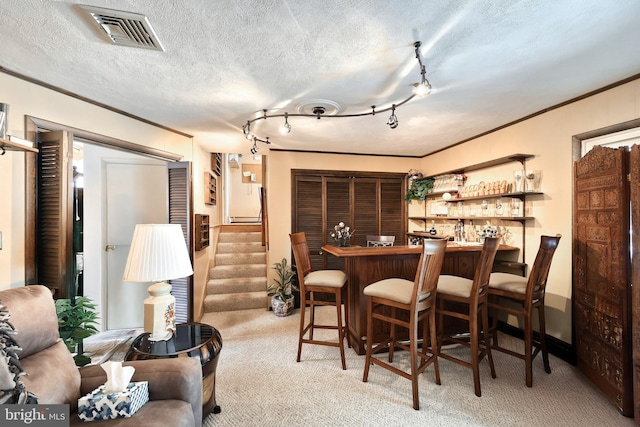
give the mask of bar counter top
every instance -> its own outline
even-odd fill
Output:
[[[327,244],[322,246],[321,249],[332,255],[340,258],[368,256],[386,256],[393,255],[420,254],[422,250],[421,245],[399,245],[380,247],[366,247],[354,245],[355,246],[341,247]],[[448,242],[446,253],[465,252],[481,252],[483,244],[479,243],[464,243]],[[519,248],[507,245],[500,245],[497,251],[518,251]]]

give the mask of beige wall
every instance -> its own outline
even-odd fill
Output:
[[[496,132],[419,160],[409,159],[274,152],[269,155],[267,184],[269,189],[270,241],[270,260],[278,260],[283,257],[290,258],[290,244],[288,238],[291,222],[290,172],[292,168],[355,170],[374,170],[394,172],[404,172],[416,167],[427,176],[515,153],[532,154],[536,156],[527,162],[527,169],[542,170],[542,189],[544,196],[536,196],[528,207],[535,220],[527,223],[526,248],[526,262],[531,265],[535,256],[541,235],[561,233],[563,237],[551,268],[546,301],[547,333],[567,343],[571,343],[572,193],[572,136],[577,134],[640,118],[640,79],[580,101],[554,110]],[[486,171],[487,176],[508,178],[519,164],[515,163]],[[470,179],[480,180],[478,173],[470,174]]]
[[[536,199],[530,207],[535,218],[528,230],[525,262],[532,263],[541,234],[561,233],[563,237],[552,266],[547,296],[548,333],[566,342],[571,343],[571,295],[572,135],[640,118],[640,79],[536,117],[423,159],[280,152],[274,151],[267,156],[267,176],[263,177],[269,196],[270,231],[269,264],[284,257],[290,260],[291,192],[291,169],[322,169],[403,172],[415,167],[428,175],[514,153],[528,153],[537,156],[528,162],[528,168],[542,170],[544,197]],[[23,138],[25,114],[180,154],[194,162],[194,204],[196,212],[210,213],[213,227],[221,223],[219,206],[215,208],[205,207],[203,201],[203,184],[199,178],[208,167],[203,151],[191,139],[142,123],[0,73],[0,101],[10,104],[9,133]],[[0,158],[0,192],[3,196],[0,206],[0,230],[3,234],[3,248],[0,252],[0,289],[24,285],[24,154],[10,152]],[[510,173],[510,165],[488,172],[497,176]],[[198,253],[197,262],[208,262],[208,258]],[[204,273],[202,266],[196,266],[196,270]],[[197,279],[196,287],[204,285]]]
[[[291,230],[291,169],[300,169],[395,172],[405,173],[412,168],[419,168],[421,159],[415,158],[404,158],[373,156],[339,155],[327,154],[271,151],[267,158],[267,174],[265,186],[268,198],[269,228],[269,241],[268,266],[285,258],[291,262],[291,247],[289,237]],[[270,276],[274,273],[269,271]]]
[[[10,135],[25,137],[24,130],[25,116],[32,116],[68,126],[182,155],[184,161],[193,161],[194,189],[194,210],[199,213],[210,213],[212,225],[219,224],[220,218],[219,207],[204,206],[204,190],[203,173],[210,168],[208,153],[199,148],[198,144],[190,138],[153,126],[141,122],[4,74],[0,72],[0,90],[2,101],[10,105],[9,125],[8,130]],[[23,286],[25,265],[24,256],[24,237],[25,233],[24,216],[25,208],[24,191],[24,154],[17,152],[9,152],[0,158],[0,193],[2,197],[0,204],[0,230],[3,236],[3,247],[0,251],[0,289]],[[206,269],[201,264],[208,263],[208,257],[198,254],[196,261],[196,289],[202,289],[206,280]]]

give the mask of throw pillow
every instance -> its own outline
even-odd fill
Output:
[[[17,352],[21,350],[12,336],[16,334],[15,329],[9,320],[10,318],[7,307],[0,302],[0,404],[37,404],[37,397],[32,393],[28,392],[19,377],[25,374],[18,357]]]

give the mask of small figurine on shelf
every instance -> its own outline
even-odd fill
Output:
[[[455,175],[454,176],[454,181],[457,185],[457,198],[461,198],[462,196],[462,192],[466,178],[467,178],[465,174],[457,174]]]

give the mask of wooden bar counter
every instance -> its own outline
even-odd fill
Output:
[[[371,283],[388,278],[401,278],[413,281],[416,273],[418,261],[422,250],[422,246],[412,246],[400,245],[388,247],[363,247],[359,246],[339,247],[331,245],[323,245],[322,250],[345,261],[345,272],[348,277],[348,283],[349,325],[348,338],[355,351],[360,355],[365,354],[364,339],[367,333],[366,314],[366,299],[363,293],[364,288]],[[483,245],[459,245],[449,241],[442,270],[442,274],[456,275],[472,279]],[[505,245],[501,245],[497,257],[512,258],[517,255],[519,248]],[[384,330],[375,331],[374,338],[378,342],[384,338]],[[400,328],[397,333],[405,333]]]

